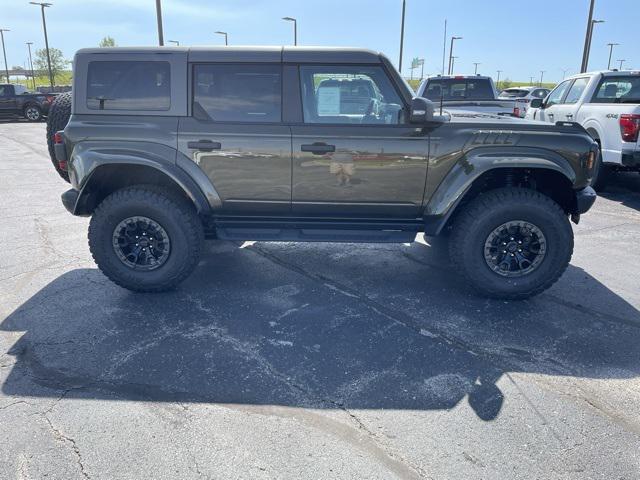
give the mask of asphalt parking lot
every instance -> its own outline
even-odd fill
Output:
[[[133,294],[110,283],[95,267],[86,244],[87,219],[69,216],[58,199],[67,186],[53,171],[44,142],[44,124],[0,123],[0,478],[112,479],[171,478],[337,478],[638,479],[640,468],[640,174],[620,175],[576,228],[575,255],[567,272],[551,290],[527,302],[498,302],[475,297],[450,269],[442,240],[425,239],[410,245],[369,245],[207,242],[207,252],[195,273],[177,291],[160,295]]]

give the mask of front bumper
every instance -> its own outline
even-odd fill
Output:
[[[621,160],[623,166],[627,167],[636,168],[640,168],[640,151],[632,152],[624,152],[623,150]]]
[[[70,189],[61,194],[61,199],[64,206],[70,214],[75,214],[76,206],[79,195],[79,191],[74,189]]]
[[[595,190],[589,186],[583,189],[575,191],[576,209],[575,213],[579,215],[587,212],[593,205],[597,197]]]

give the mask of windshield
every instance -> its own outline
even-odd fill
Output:
[[[489,79],[429,79],[423,96],[433,101],[446,100],[490,100],[494,99],[494,94]]]
[[[614,76],[608,76],[603,78],[597,88],[596,93],[592,99],[592,103],[640,103],[640,74],[636,75]]]
[[[512,98],[521,98],[525,97],[529,94],[529,90],[519,89],[509,89],[502,91],[500,94],[501,97]]]

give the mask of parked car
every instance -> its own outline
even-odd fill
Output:
[[[551,122],[576,122],[583,126],[601,147],[601,159],[594,174],[593,184],[596,189],[603,189],[611,172],[620,171],[633,171],[640,172],[640,145],[639,141],[640,123],[640,71],[602,71],[575,75],[562,82],[543,100],[533,100],[526,118]]]
[[[5,117],[23,117],[32,122],[40,121],[48,112],[49,108],[55,97],[55,94],[42,94],[29,92],[27,88],[22,85],[6,84],[0,84],[0,116]]]
[[[89,247],[98,266],[112,281],[133,291],[156,292],[172,288],[186,278],[199,262],[204,237],[230,240],[364,242],[412,242],[419,231],[434,236],[448,230],[452,266],[480,292],[491,297],[522,299],[541,292],[555,282],[566,269],[573,251],[573,234],[569,219],[576,221],[596,200],[589,181],[599,148],[582,127],[572,124],[559,126],[483,114],[456,112],[439,116],[433,102],[414,94],[384,55],[361,49],[281,47],[158,48],[83,49],[75,55],[72,112],[64,130],[55,134],[55,157],[61,168],[67,171],[72,188],[62,195],[62,203],[72,214],[90,216]],[[344,80],[375,85],[376,103],[363,111],[342,100]]]
[[[499,99],[495,85],[491,77],[476,75],[467,75],[445,76],[438,75],[427,78],[421,82],[417,91],[417,95],[442,105],[448,110],[461,110],[509,116],[513,115],[515,106],[515,100],[509,99]]]
[[[550,89],[533,86],[524,86],[522,87],[514,87],[505,89],[501,91],[498,98],[506,100],[515,100],[513,116],[517,117],[524,118],[528,109],[531,100],[538,98],[538,99],[542,99],[546,97],[550,91]]]

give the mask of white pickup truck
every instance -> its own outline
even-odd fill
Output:
[[[592,184],[594,188],[602,190],[605,186],[609,174],[614,171],[640,171],[640,71],[602,71],[574,75],[562,82],[543,100],[533,100],[526,114],[527,119],[551,122],[576,122],[584,127],[601,146],[601,159],[594,173]]]

